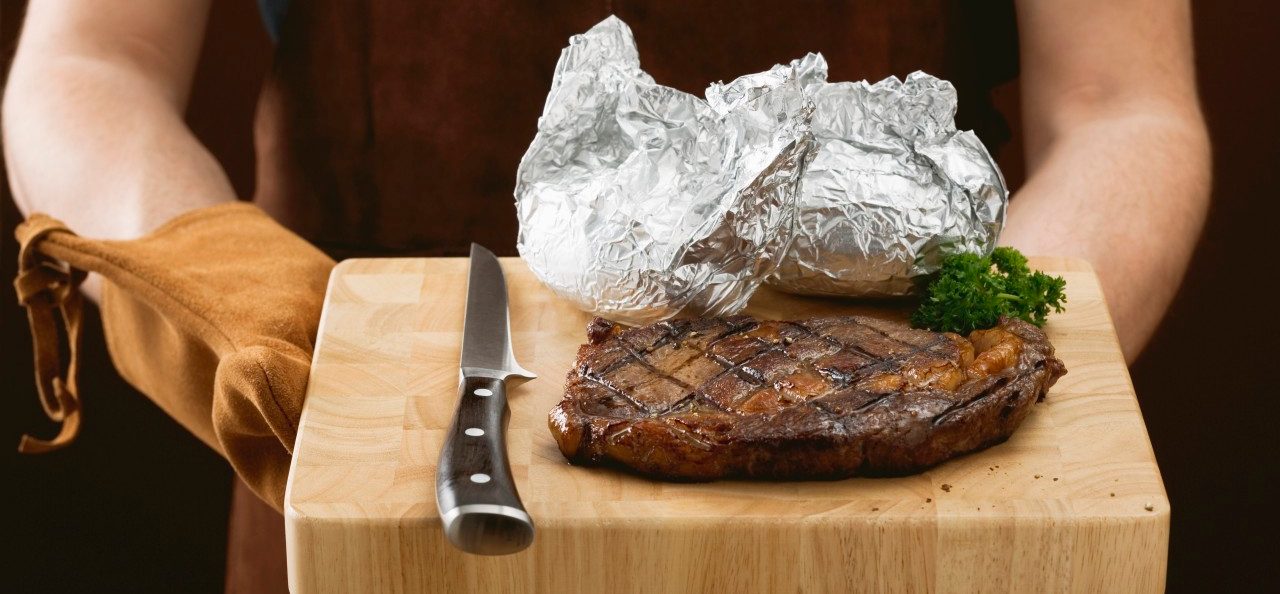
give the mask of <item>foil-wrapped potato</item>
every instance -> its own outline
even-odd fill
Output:
[[[819,83],[810,87],[815,109],[810,127],[819,148],[802,175],[797,205],[797,228],[790,248],[768,281],[774,286],[790,292],[844,296],[899,296],[913,291],[916,277],[936,271],[945,255],[958,252],[991,253],[1002,230],[1008,194],[1000,172],[979,139],[972,132],[955,130],[954,118],[958,98],[952,84],[918,71],[902,81],[892,77],[871,85],[866,82]]]
[[[988,252],[1002,227],[1007,194],[998,171],[976,136],[954,130],[955,91],[950,84],[922,73],[878,83],[826,83],[827,63],[819,53],[708,88],[704,99],[658,84],[641,69],[632,33],[622,21],[611,16],[584,34],[574,36],[560,58],[536,135],[520,164],[515,195],[520,227],[518,249],[534,274],[557,294],[598,315],[633,324],[648,323],[680,314],[723,315],[738,312],[765,280],[787,291],[840,295],[899,295],[910,291],[913,277],[935,270],[942,256],[953,251]]]

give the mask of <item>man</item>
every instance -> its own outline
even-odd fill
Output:
[[[943,2],[849,2],[810,7],[668,2],[439,3],[381,2],[373,6],[327,0],[269,4],[268,14],[284,14],[275,68],[263,90],[255,129],[259,172],[257,204],[335,256],[371,252],[453,254],[470,239],[508,248],[515,242],[510,190],[517,160],[531,136],[558,51],[565,39],[616,11],[636,32],[646,65],[659,81],[692,88],[819,49],[852,72],[832,72],[833,80],[905,74],[917,67],[958,83],[962,113],[980,113],[995,79],[971,74],[1009,60],[958,59],[979,40],[965,34],[965,14],[984,8]],[[1149,339],[1176,291],[1199,233],[1208,203],[1209,146],[1195,91],[1188,2],[1163,0],[1028,0],[1017,3],[1023,130],[1029,179],[1014,195],[1002,241],[1027,253],[1084,257],[1101,277],[1125,355],[1132,362]],[[14,195],[24,213],[48,212],[85,237],[133,239],[180,214],[238,199],[217,163],[184,125],[184,112],[208,11],[208,1],[32,2],[3,100],[4,146]],[[85,288],[92,299],[99,291],[92,278]]]

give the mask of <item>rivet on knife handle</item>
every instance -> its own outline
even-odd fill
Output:
[[[534,537],[533,522],[521,503],[510,469],[505,436],[509,410],[506,399],[507,382],[536,378],[517,362],[513,354],[505,279],[498,259],[485,248],[472,243],[460,366],[461,376],[457,411],[442,449],[437,471],[437,501],[445,535],[455,546],[470,553],[496,555],[518,552],[531,544]]]

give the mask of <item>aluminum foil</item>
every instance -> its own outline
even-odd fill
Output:
[[[958,98],[951,83],[917,71],[901,81],[894,76],[871,85],[866,82],[815,83],[808,87],[816,106],[811,128],[819,148],[803,175],[797,207],[798,224],[791,247],[769,280],[772,285],[791,292],[845,296],[898,296],[913,292],[918,277],[937,271],[943,256],[958,252],[991,253],[1003,226],[1008,194],[1002,175],[982,143],[972,132],[955,130],[954,118]]]
[[[910,290],[910,278],[933,270],[943,254],[959,250],[990,251],[1002,225],[1006,193],[998,171],[974,135],[954,130],[955,93],[950,84],[921,73],[877,83],[826,83],[827,65],[817,54],[706,89],[706,100],[655,83],[640,67],[633,35],[623,21],[611,16],[584,34],[574,36],[560,58],[536,135],[519,166],[515,195],[520,228],[518,249],[535,275],[557,294],[598,315],[637,325],[684,314],[722,315],[738,312],[765,279],[789,291],[846,295],[898,295]]]
[[[518,250],[536,276],[552,290],[586,310],[626,323],[650,323],[682,312],[715,315],[739,312],[788,247],[794,226],[796,183],[815,144],[807,129],[813,108],[799,66],[783,66],[713,87],[710,101],[658,84],[641,69],[633,36],[623,21],[611,16],[584,34],[574,36],[560,58],[535,138],[522,160],[517,174]]]

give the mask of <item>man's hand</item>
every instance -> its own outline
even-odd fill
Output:
[[[1200,232],[1209,202],[1210,166],[1209,142],[1196,95],[1189,5],[1186,0],[1022,0],[1018,4],[1022,62],[1022,99],[1029,180],[1014,196],[1003,241],[1029,254],[1080,256],[1090,261],[1099,273],[1127,360],[1136,358],[1158,325],[1178,288]]]
[[[201,45],[209,1],[135,0],[127,2],[73,1],[31,3],[5,92],[3,114],[5,156],[15,200],[24,214],[39,211],[55,216],[86,237],[121,239],[138,237],[182,212],[235,199],[234,191],[216,160],[201,146],[184,123],[183,116]],[[85,287],[92,297],[94,286]]]

